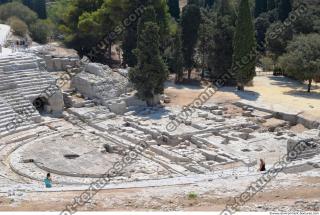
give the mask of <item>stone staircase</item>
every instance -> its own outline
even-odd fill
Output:
[[[15,132],[22,129],[27,129],[37,125],[37,123],[41,121],[41,117],[38,111],[33,106],[33,101],[37,98],[43,97],[47,98],[48,90],[49,89],[55,86],[55,79],[49,75],[44,66],[42,65],[44,61],[36,56],[28,53],[15,53],[9,55],[0,57],[0,99],[1,97],[0,106],[0,136],[4,134]],[[11,129],[7,129],[9,122],[11,125]]]

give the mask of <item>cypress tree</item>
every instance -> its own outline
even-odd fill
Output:
[[[256,46],[255,33],[248,0],[240,0],[239,11],[235,34],[234,39],[234,48],[233,59],[232,72],[234,72],[237,81],[237,85],[239,90],[244,90],[244,86],[254,78],[255,74],[255,68],[256,52],[255,54]]]
[[[222,77],[226,72],[230,70],[232,66],[233,44],[235,15],[232,9],[230,4],[230,0],[220,0],[217,10],[217,14],[215,22],[214,21],[213,45],[210,49],[209,58],[208,62],[210,69],[210,75],[211,79],[216,80]],[[226,84],[231,85],[235,85],[235,77],[230,77],[226,82]]]
[[[169,21],[170,15],[168,11],[166,0],[154,0],[150,1],[146,0],[130,0],[127,11],[125,17],[129,17],[131,14],[135,14],[135,12],[142,4],[145,5],[153,6],[156,14],[156,22],[160,28],[159,35],[160,33],[160,43],[161,45],[165,43],[168,34],[169,25]],[[123,54],[123,58],[124,64],[128,64],[128,66],[132,67],[136,65],[137,61],[136,57],[132,52],[137,46],[137,27],[138,29],[137,23],[132,23],[131,25],[126,27],[123,38],[122,44]]]
[[[287,19],[289,15],[292,10],[292,7],[291,0],[280,0],[279,5],[278,11],[279,13],[279,19],[283,22]]]
[[[215,2],[215,0],[205,0],[205,7],[212,8]]]
[[[268,0],[267,2],[268,6],[267,4],[267,9],[268,11],[272,10],[276,8],[276,5],[275,0]]]
[[[194,65],[194,58],[196,43],[197,45],[199,26],[200,26],[201,16],[200,9],[198,5],[192,2],[193,3],[189,2],[191,3],[184,7],[181,20],[182,32],[182,40],[183,48],[184,62],[185,66],[188,70],[188,79],[190,79],[191,75],[192,68]]]
[[[173,70],[176,74],[176,82],[181,82],[183,78],[183,57],[182,46],[181,35],[181,31],[179,28],[175,36],[174,41],[173,61]]]
[[[10,2],[12,1],[10,0],[0,0],[0,5],[3,4]]]
[[[266,12],[268,9],[268,0],[255,0],[255,17],[257,17],[262,13]]]
[[[180,16],[180,11],[179,0],[168,0],[169,13],[170,13],[172,17],[173,17],[177,20],[179,20]]]
[[[32,4],[33,10],[37,13],[39,18],[42,19],[46,19],[47,17],[46,4],[46,0],[33,0]]]
[[[146,101],[148,105],[154,105],[160,102],[155,99],[157,95],[163,93],[164,87],[164,83],[166,80],[168,73],[167,68],[162,58],[160,51],[160,37],[159,33],[160,29],[156,22],[152,21],[152,17],[148,12],[148,17],[142,18],[143,21],[139,21],[138,30],[138,34],[137,47],[134,51],[138,61],[137,66],[130,70],[129,77],[138,93],[138,96],[142,99]],[[150,9],[147,10],[151,11]],[[155,18],[155,12],[154,15]]]

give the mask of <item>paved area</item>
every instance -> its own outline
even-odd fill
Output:
[[[285,77],[261,76],[257,76],[254,80],[254,85],[246,88],[246,92],[239,92],[233,87],[222,87],[217,93],[213,95],[209,101],[216,102],[216,103],[235,102],[243,99],[257,103],[259,103],[274,107],[302,113],[304,116],[312,118],[320,118],[320,84],[314,84],[311,93],[306,93],[307,85],[306,85]],[[166,94],[172,98],[172,102],[169,106],[180,105],[185,105],[189,104],[203,92],[203,88],[199,87],[183,85],[174,85],[168,82],[166,90]]]

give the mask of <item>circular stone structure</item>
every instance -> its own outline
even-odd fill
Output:
[[[36,141],[31,144],[27,144],[21,148],[22,152],[21,157],[22,162],[32,162],[39,168],[45,171],[61,175],[83,177],[100,177],[112,167],[115,162],[119,161],[122,157],[120,154],[107,152],[104,149],[105,145],[108,144],[104,139],[96,136],[80,133],[72,133],[45,139],[45,141]]]
[[[125,147],[88,132],[78,131],[70,131],[45,137],[34,141],[21,144],[9,155],[9,160],[11,169],[18,174],[33,180],[42,181],[48,171],[54,175],[54,181],[63,184],[87,184],[93,182],[98,178],[105,177],[109,170],[113,168],[114,164],[122,161],[125,155],[130,150]],[[110,181],[128,181],[150,179],[168,177],[173,174],[158,163],[143,156],[139,156],[134,161],[134,165],[124,165],[125,169],[117,176]]]

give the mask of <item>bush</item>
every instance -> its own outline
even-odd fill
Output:
[[[0,20],[2,20],[7,21],[9,18],[14,16],[17,17],[29,26],[36,21],[37,17],[36,13],[32,11],[32,10],[20,3],[16,2],[14,2],[10,3],[4,4],[0,6]]]
[[[48,21],[42,20],[38,20],[38,21],[30,26],[30,30],[32,39],[36,42],[42,44],[46,43],[48,42],[48,38],[52,35],[52,24]]]
[[[26,34],[28,30],[28,27],[25,22],[24,22],[20,19],[17,17],[12,17],[8,19],[7,22],[11,27],[13,31],[14,34],[18,36],[24,37]]]

